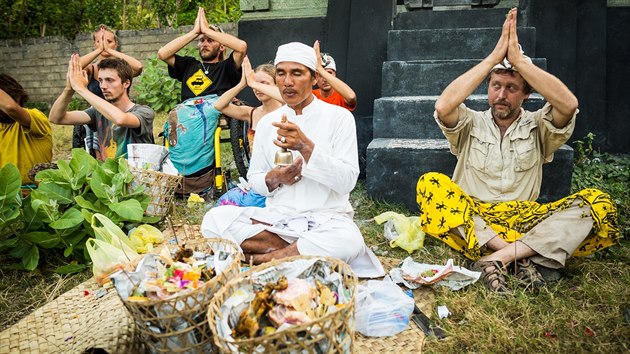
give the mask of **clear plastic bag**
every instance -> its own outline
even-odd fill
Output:
[[[415,304],[413,298],[403,292],[401,288],[397,285],[388,277],[383,280],[370,280],[364,285],[359,285],[357,291],[355,314],[355,322],[356,330],[366,336],[380,337],[394,335],[406,329]]]

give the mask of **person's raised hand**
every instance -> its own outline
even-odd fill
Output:
[[[103,52],[110,53],[111,55],[112,50],[106,42],[105,31],[104,27],[102,25],[101,27],[100,34],[101,38],[100,43],[101,41],[101,51]]]
[[[516,65],[521,63],[524,57],[523,56],[522,49],[519,44],[517,32],[517,9],[513,8],[510,12],[512,15],[512,21],[509,30],[509,35],[507,56],[508,60],[512,65]]]
[[[214,26],[210,26],[208,22],[205,14],[205,10],[202,8],[199,10],[201,11],[200,24],[201,28],[201,32],[202,34],[206,33],[210,30],[216,31],[216,29]]]
[[[255,74],[252,68],[251,63],[249,60],[248,56],[245,56],[243,60],[242,67],[243,75],[245,76],[247,85],[251,86],[255,81]]]
[[[70,79],[71,76],[73,72],[72,59],[72,55],[68,63],[68,67],[66,75],[66,82],[65,89],[72,90],[72,85]]]
[[[320,44],[319,40],[316,40],[313,46],[313,48],[315,52],[317,62],[317,66],[316,66],[318,73],[320,70],[318,69],[322,69],[323,71],[323,64],[321,55]]]
[[[272,141],[275,145],[281,148],[285,148],[302,152],[302,150],[313,145],[312,141],[303,133],[299,126],[292,122],[288,121],[284,122],[273,122],[272,125],[278,128],[277,133],[277,140]],[[282,116],[286,118],[286,115]]]
[[[197,34],[201,34],[202,33],[201,26],[201,22],[200,20],[202,17],[205,18],[202,11],[203,11],[203,7],[199,7],[197,16],[195,20],[193,28],[191,31],[191,33]]]
[[[243,88],[247,86],[246,70],[244,68],[242,64],[241,77],[241,78],[239,82],[236,86]],[[246,60],[247,60],[247,56],[245,56],[243,61],[243,65]]]
[[[100,30],[95,34],[95,48],[99,50],[100,52],[101,53],[106,50],[106,48],[104,38],[104,28],[101,24]]]
[[[515,17],[515,9],[511,9],[506,16],[506,18],[502,27],[501,35],[495,47],[488,57],[492,64],[495,65],[501,62],[507,56],[509,40],[510,30],[513,21],[513,17]]]
[[[88,77],[86,72],[81,68],[79,56],[78,54],[73,54],[70,59],[68,72],[67,77],[70,85],[73,90],[78,91],[79,89],[86,88],[88,83]]]

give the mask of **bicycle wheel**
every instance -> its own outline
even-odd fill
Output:
[[[247,122],[241,121],[236,119],[230,118],[230,138],[235,164],[241,177],[246,178],[250,159],[249,144],[247,136],[248,124]]]

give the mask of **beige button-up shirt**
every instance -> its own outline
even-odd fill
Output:
[[[445,127],[435,113],[434,117],[450,144],[450,151],[459,158],[452,179],[469,195],[483,202],[522,200],[536,200],[539,196],[542,179],[542,164],[552,161],[554,152],[568,140],[574,130],[576,111],[566,127],[559,129],[552,125],[551,105],[547,103],[543,108],[535,112],[525,111],[522,107],[520,116],[507,130],[503,139],[489,109],[483,112],[474,111],[461,104],[459,108],[458,124],[452,128]]]

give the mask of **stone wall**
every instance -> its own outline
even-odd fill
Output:
[[[72,53],[79,53],[83,55],[93,50],[93,43],[90,32],[78,35],[73,42],[65,38],[56,36],[52,37],[32,38],[17,40],[0,40],[0,72],[5,72],[12,76],[25,87],[30,96],[30,102],[51,104],[61,92],[65,84],[65,75],[67,71],[68,60]],[[171,28],[140,30],[142,31],[132,30],[118,31],[120,46],[119,50],[143,62],[152,55],[157,53],[158,49],[173,39],[190,30],[192,26],[183,26],[175,29]],[[221,28],[228,33],[236,35],[237,27],[235,23],[221,24]]]

